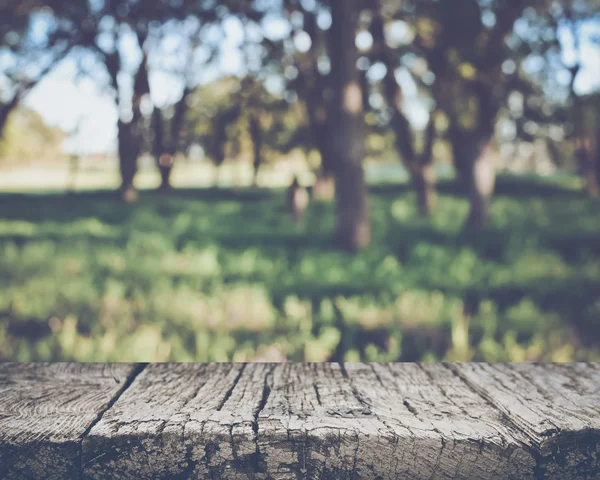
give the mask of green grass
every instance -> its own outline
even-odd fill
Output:
[[[406,360],[543,361],[600,360],[600,204],[561,184],[529,179],[501,179],[493,209],[493,224],[487,231],[466,233],[460,229],[469,207],[452,183],[441,184],[439,206],[432,220],[418,219],[413,195],[405,184],[373,187],[370,202],[374,237],[371,248],[354,256],[336,251],[330,241],[334,223],[333,205],[312,204],[303,225],[295,227],[285,213],[283,190],[235,190],[208,189],[180,190],[168,196],[144,192],[136,205],[123,205],[108,191],[62,194],[0,194],[0,360],[157,361],[236,361],[289,359],[298,361],[353,360],[385,361]]]

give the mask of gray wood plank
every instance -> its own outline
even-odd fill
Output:
[[[519,365],[507,366],[388,364],[239,364],[175,365],[150,365],[98,422],[83,441],[83,473],[85,478],[221,478],[244,479],[480,479],[599,478],[596,415],[599,403],[597,367],[588,365],[560,366]],[[554,439],[561,451],[548,445],[548,422],[559,426]],[[546,402],[544,408],[533,405],[542,397]],[[576,401],[569,397],[571,390],[578,392]],[[563,410],[556,414],[555,404]]]
[[[308,366],[288,366],[276,371],[270,397],[259,417],[259,443],[272,477],[284,479],[309,478],[383,478],[387,479],[498,478],[533,478],[534,460],[522,443],[526,438],[504,421],[500,413],[491,407],[451,372],[441,365],[424,366],[413,364],[382,365],[378,364],[348,364],[343,367],[334,364]]]
[[[154,364],[148,366],[119,400],[94,427],[83,443],[83,471],[86,478],[222,478],[249,478],[245,473],[256,468],[255,416],[261,405],[266,374],[273,367],[268,365],[218,364]]]
[[[60,479],[79,478],[81,457],[81,439],[110,403],[126,386],[128,379],[134,374],[136,366],[129,364],[17,364],[5,363],[0,365],[0,479]]]
[[[537,459],[537,474],[542,478],[600,478],[600,366],[596,364],[573,363],[569,364],[463,364],[451,366],[455,373],[492,405],[509,418],[514,425],[527,436],[527,443],[532,446]]]
[[[102,478],[363,479],[541,479],[600,478],[600,366],[588,364],[451,364],[164,364],[150,365],[138,376],[135,365],[53,364],[0,364],[0,478]]]

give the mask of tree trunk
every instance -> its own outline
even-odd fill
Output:
[[[335,162],[337,223],[336,239],[341,248],[352,251],[364,248],[370,243],[370,230],[367,199],[367,192],[362,163],[364,155],[364,124],[362,91],[359,74],[356,64],[358,54],[355,42],[355,33],[358,15],[357,0],[332,1],[331,51],[332,75],[334,95],[332,106],[332,116],[329,126],[331,153],[331,160]]]
[[[431,115],[426,131],[423,150],[417,163],[419,167],[418,173],[413,176],[413,182],[415,182],[415,187],[417,195],[417,199],[420,215],[424,217],[431,215],[436,205],[437,200],[435,167],[433,161],[433,148],[436,135],[435,122],[435,111]]]
[[[316,87],[313,91],[306,93],[306,104],[310,131],[313,142],[319,153],[321,161],[320,167],[316,173],[316,178],[313,187],[312,196],[315,200],[322,201],[333,201],[335,197],[335,177],[334,173],[335,167],[333,164],[329,144],[328,114],[327,107],[324,102],[322,89],[326,86],[322,84]],[[314,75],[318,75],[318,71]],[[313,81],[317,82],[317,78]]]
[[[429,164],[420,164],[416,170],[411,172],[412,180],[416,195],[419,213],[421,217],[426,217],[430,216],[434,209],[436,204],[435,171],[433,165]]]
[[[170,138],[170,145],[167,152],[160,156],[159,165],[159,169],[161,177],[160,191],[168,191],[172,188],[170,180],[176,157],[180,149],[180,143],[181,133],[183,126],[188,105],[187,101],[192,91],[186,86],[183,91],[182,96],[175,106],[173,118],[171,123]],[[164,146],[164,132],[162,141]]]
[[[571,69],[570,95],[574,117],[573,124],[577,149],[576,154],[579,158],[579,168],[584,184],[585,193],[592,198],[598,195],[598,184],[600,169],[600,161],[598,158],[599,153],[597,136],[593,137],[595,132],[589,130],[590,123],[587,118],[585,105],[582,99],[575,91],[574,85],[578,74],[582,67],[578,61]]]
[[[600,131],[598,131],[596,137],[595,163],[594,161],[595,173],[596,183],[600,188],[600,135]]]
[[[161,183],[158,189],[162,192],[170,191],[172,187],[170,182],[170,178],[173,168],[173,163],[172,156],[168,155],[164,155],[162,160],[164,163],[159,166],[159,170],[161,179]]]
[[[134,179],[138,169],[137,161],[141,150],[142,139],[141,124],[141,115],[139,112],[134,114],[133,121],[126,123],[119,120],[118,136],[119,134],[119,160],[121,179],[120,193],[123,200],[127,202],[134,202],[138,199],[137,191],[134,185]]]
[[[252,142],[253,154],[253,185],[257,186],[258,173],[262,163],[262,152],[263,136],[259,118],[257,114],[251,113],[249,120],[249,131]]]
[[[312,142],[312,147],[316,148],[320,156],[321,162],[319,169],[315,173],[316,177],[312,190],[312,199],[319,201],[333,201],[335,197],[335,166],[332,161],[329,143],[329,125],[331,105],[326,93],[330,85],[331,75],[322,73],[319,69],[318,62],[321,47],[325,44],[322,31],[318,28],[317,15],[313,12],[304,11],[305,19],[304,29],[309,35],[312,41],[310,49],[305,55],[301,56],[297,64],[299,71],[297,86],[298,92],[303,99],[306,107],[308,119],[308,125]]]
[[[10,102],[6,103],[0,103],[0,140],[3,138],[4,130],[7,124],[10,113],[15,109],[17,105],[16,96]]]
[[[425,144],[423,151],[420,155],[417,155],[414,149],[411,130],[408,121],[398,107],[393,107],[396,109],[392,118],[391,125],[396,135],[396,146],[411,176],[411,180],[416,194],[418,208],[420,216],[427,217],[431,215],[436,203],[435,170],[432,162],[433,158],[432,148],[435,135],[435,128],[432,120],[427,129]]]
[[[470,188],[471,164],[469,158],[471,156],[459,153],[465,148],[460,146],[458,147],[454,146],[454,140],[452,147],[454,153],[453,156],[453,162],[454,170],[456,177],[456,181],[459,186],[462,190],[467,190]]]
[[[122,200],[128,203],[132,203],[138,200],[138,194],[133,181],[135,176],[136,170],[131,161],[131,157],[120,157],[121,185],[119,190]]]
[[[134,179],[138,169],[137,161],[141,151],[143,135],[143,117],[141,111],[141,102],[143,97],[149,93],[149,87],[147,63],[147,55],[144,53],[142,61],[134,78],[134,85],[132,99],[132,119],[128,122],[118,121],[118,134],[120,171],[122,181],[120,191],[123,200],[127,202],[132,202],[136,201],[138,196],[134,184]],[[144,43],[140,41],[140,46]]]
[[[316,112],[311,120],[311,128],[313,137],[321,158],[321,165],[317,172],[312,195],[315,200],[328,202],[335,200],[335,166],[332,161],[333,160],[329,145],[329,132],[327,123],[324,118],[320,118]],[[320,116],[326,116],[325,113]],[[315,111],[319,112],[319,108]]]
[[[335,200],[335,167],[331,153],[329,143],[328,113],[326,107],[322,102],[318,104],[318,97],[313,96],[310,100],[312,104],[309,108],[309,118],[313,140],[319,153],[321,161],[320,166],[316,173],[316,178],[313,187],[312,195],[315,201],[330,202]],[[322,91],[320,97],[322,100]]]
[[[599,155],[597,143],[597,139],[593,138],[590,136],[583,136],[580,141],[579,153],[580,161],[580,168],[586,194],[591,197],[597,196],[599,192],[598,175],[600,172],[600,162],[598,158]]]
[[[119,120],[118,127],[118,139],[119,147],[118,149],[121,180],[121,185],[119,190],[121,198],[128,203],[133,202],[137,200],[137,192],[134,186],[134,178],[137,171],[137,153],[140,147],[136,145],[136,138],[132,131],[133,126],[132,122],[126,123]]]
[[[465,227],[480,228],[489,225],[490,215],[490,207],[495,185],[496,172],[495,171],[493,137],[479,132],[465,132],[455,129],[452,134],[452,146],[455,159],[463,165],[463,181],[469,195],[470,211]]]
[[[152,116],[153,143],[152,148],[155,161],[160,174],[161,180],[159,191],[164,192],[170,190],[170,177],[173,165],[173,156],[169,153],[166,152],[164,133],[164,119],[162,111],[155,106]]]

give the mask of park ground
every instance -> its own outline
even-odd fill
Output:
[[[242,361],[265,360],[323,361],[327,360],[410,361],[462,360],[467,361],[600,361],[600,201],[586,198],[568,179],[506,176],[499,178],[491,227],[479,232],[465,232],[461,228],[469,207],[452,180],[441,181],[438,207],[432,219],[419,219],[412,191],[406,183],[373,184],[370,189],[370,207],[374,238],[371,247],[355,256],[339,252],[330,241],[335,223],[333,204],[312,203],[301,225],[294,225],[285,211],[285,189],[275,184],[261,188],[188,186],[165,195],[143,189],[138,203],[125,205],[97,178],[71,194],[55,188],[27,192],[12,179],[13,191],[0,192],[0,360],[155,361]]]

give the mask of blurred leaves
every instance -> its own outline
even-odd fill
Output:
[[[0,163],[27,163],[59,160],[64,154],[61,149],[66,136],[65,132],[55,127],[48,126],[37,112],[26,108],[18,108],[9,118],[3,136],[0,136]]]

